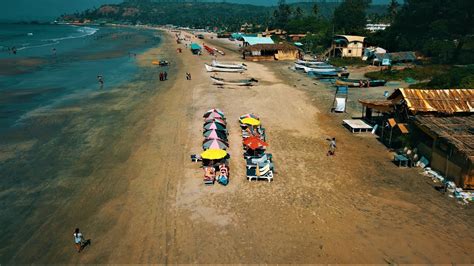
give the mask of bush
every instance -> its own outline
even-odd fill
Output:
[[[365,74],[366,77],[372,79],[381,79],[389,81],[394,80],[401,80],[412,79],[420,81],[432,79],[434,76],[439,75],[446,71],[449,68],[445,66],[439,66],[431,65],[433,66],[415,67],[411,68],[407,68],[400,70],[386,70],[373,72],[369,72]]]
[[[368,61],[364,61],[360,58],[330,58],[329,61],[329,63],[335,66],[341,67],[344,66],[365,66],[369,64]]]

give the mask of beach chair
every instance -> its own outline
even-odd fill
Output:
[[[273,181],[273,172],[274,171],[270,170],[269,164],[265,169],[260,169],[260,175],[258,176],[256,172],[256,168],[247,168],[247,179],[250,181],[252,181],[252,179],[258,180],[259,179],[265,179],[269,182]]]
[[[204,184],[209,185],[213,185],[215,181],[216,176],[215,172],[215,168],[213,167],[204,167]]]
[[[262,156],[266,156],[268,161],[269,159],[271,162],[273,157],[271,153],[267,153],[263,152],[263,153],[255,155],[251,155],[243,153],[245,154],[243,155],[246,160],[253,159],[258,159],[264,157]]]
[[[249,161],[248,159],[246,167],[249,168],[257,168],[257,166],[261,169],[268,167],[270,168],[270,170],[274,171],[274,164],[268,160],[263,162],[257,163],[249,163]]]
[[[217,179],[218,183],[219,183],[225,186],[228,185],[229,181],[229,171],[227,166],[225,165],[220,165],[219,168],[220,168],[219,175],[218,174]]]

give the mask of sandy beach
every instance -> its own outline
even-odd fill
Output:
[[[204,51],[203,56],[196,56],[175,41],[171,32],[165,32],[162,44],[137,56],[141,67],[150,67],[152,59],[165,58],[172,62],[166,86],[160,85],[160,90],[127,116],[130,125],[113,146],[114,152],[105,156],[122,159],[120,164],[103,164],[90,171],[95,181],[85,187],[78,182],[69,199],[55,209],[49,217],[31,217],[42,220],[42,226],[30,230],[30,238],[6,262],[15,263],[282,263],[474,263],[473,208],[459,205],[434,189],[429,178],[422,176],[417,168],[401,169],[392,164],[390,152],[371,134],[354,135],[341,125],[342,119],[361,114],[356,99],[371,95],[382,95],[387,88],[357,90],[351,95],[348,114],[337,114],[329,112],[335,90],[289,69],[291,62],[246,63],[249,70],[243,74],[218,74],[222,77],[252,77],[260,80],[255,87],[218,87],[213,85],[203,65],[213,59]],[[202,152],[202,114],[210,108],[219,108],[225,112],[228,121],[231,162],[230,184],[226,187],[218,185],[204,186],[202,181],[203,173],[198,164],[190,162],[189,155]],[[238,121],[239,115],[250,112],[258,114],[267,132],[268,150],[273,154],[276,172],[273,182],[247,182]],[[93,243],[78,255],[73,248],[72,234],[75,227],[80,227],[87,239]],[[218,58],[223,61],[242,61],[232,46],[206,37],[205,41],[224,50],[226,55]],[[329,158],[326,154],[329,137],[338,138],[337,155]],[[141,81],[153,90],[156,80]],[[185,80],[186,71],[192,74],[192,81]],[[178,47],[183,48],[183,53],[175,53]]]

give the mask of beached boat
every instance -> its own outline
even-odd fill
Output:
[[[314,60],[302,60],[298,59],[296,62],[296,64],[307,65],[322,65],[327,64],[326,62]]]
[[[258,82],[258,80],[251,78],[252,79],[236,80],[225,80],[221,78],[213,77],[211,75],[211,79],[215,85],[225,85],[244,86],[250,86],[254,85],[254,83]]]
[[[332,79],[344,77],[346,78],[348,77],[350,73],[345,71],[339,72],[334,71],[330,72],[317,72],[311,71],[307,73],[309,74],[307,75],[314,77],[318,79]]]
[[[319,68],[311,67],[302,66],[304,71],[307,73],[311,72],[310,71],[318,73],[333,72],[339,72],[343,71],[343,69],[334,67],[335,66]]]
[[[211,55],[214,55],[215,51],[214,49],[206,45],[203,45],[203,46],[207,52]]]
[[[246,65],[243,63],[223,63],[216,61],[218,60],[213,60],[211,64],[211,66],[216,67],[224,68],[235,69],[246,69]]]
[[[386,82],[385,80],[379,80],[359,79],[350,79],[345,78],[341,79],[337,79],[335,82],[335,85],[338,86],[359,87],[374,87],[383,86],[387,83]]]
[[[305,70],[307,68],[316,68],[320,69],[331,68],[336,68],[332,65],[328,64],[308,65],[303,64],[295,63],[294,67],[298,70]]]
[[[244,71],[246,70],[242,68],[236,69],[229,68],[215,67],[211,66],[207,64],[205,64],[206,70],[209,72],[227,72],[240,73]]]

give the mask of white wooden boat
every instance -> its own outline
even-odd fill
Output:
[[[252,78],[253,79],[237,80],[225,80],[221,78],[214,77],[210,76],[211,79],[215,85],[225,85],[244,86],[251,86],[258,81]]]
[[[322,68],[315,68],[303,66],[304,71],[307,73],[311,71],[314,72],[318,73],[329,72],[335,72],[340,71],[340,70],[334,67]]]
[[[298,59],[296,62],[297,64],[306,65],[323,65],[328,63],[321,61],[306,60],[302,60]]]
[[[246,70],[242,68],[236,69],[229,68],[215,67],[211,66],[207,64],[205,64],[206,70],[209,72],[227,72],[240,73],[244,71]]]
[[[237,69],[246,69],[246,65],[242,63],[223,63],[216,61],[218,60],[213,60],[211,64],[211,66],[216,67],[224,68]]]

